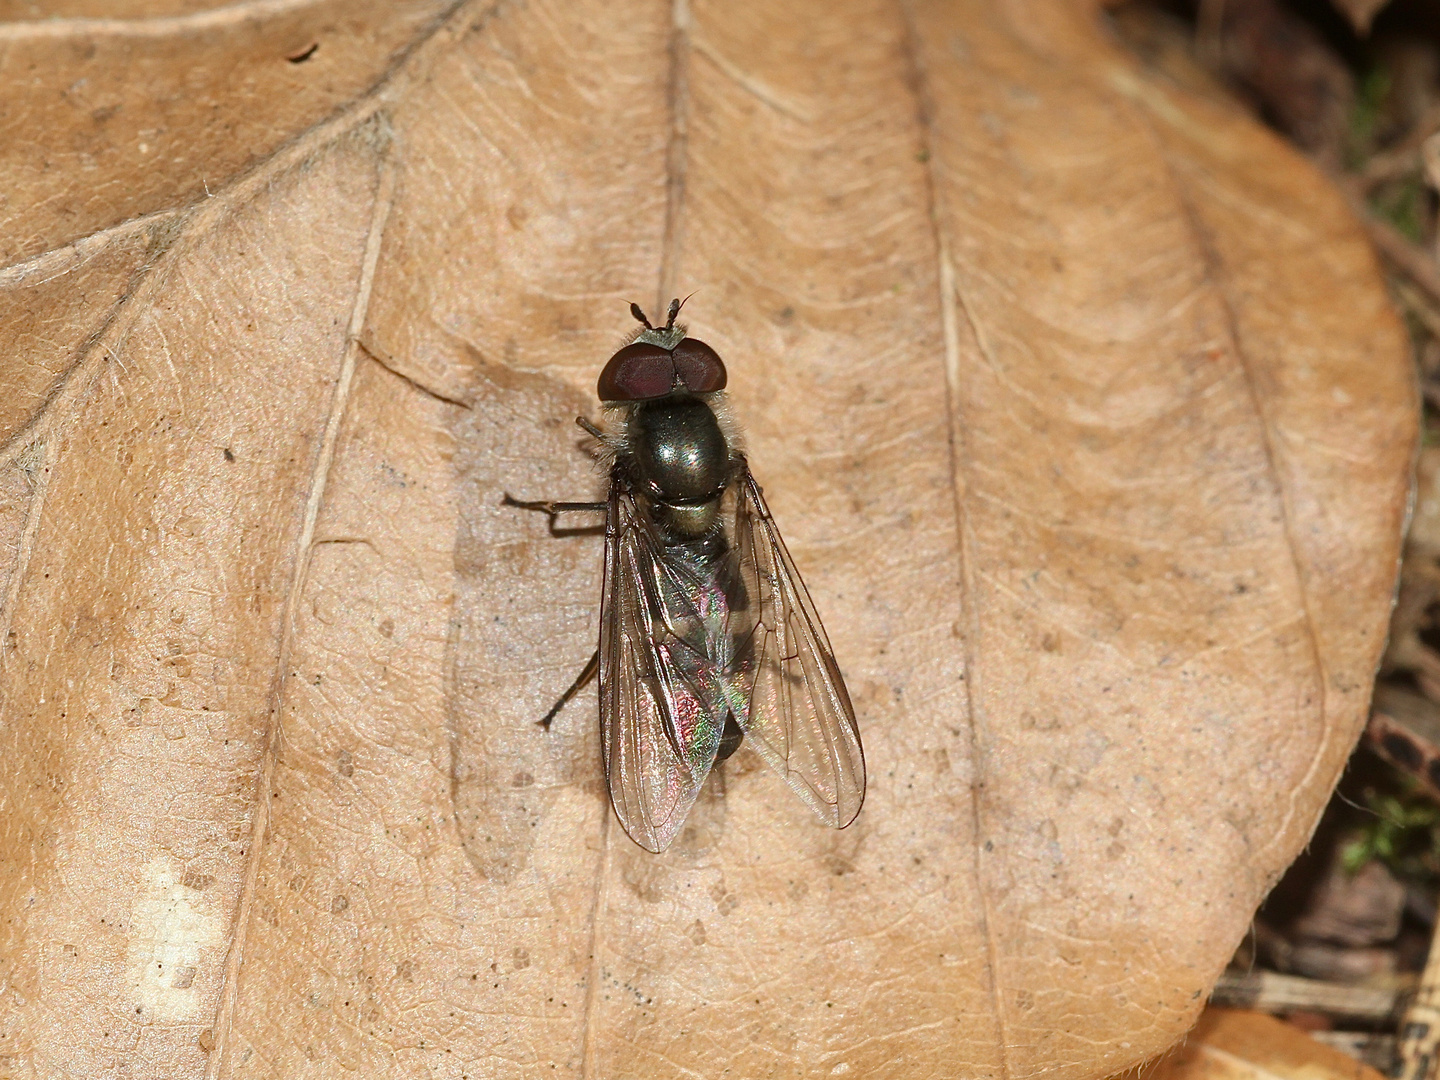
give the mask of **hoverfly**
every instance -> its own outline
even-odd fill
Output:
[[[630,311],[643,327],[606,364],[596,386],[605,411],[605,431],[578,417],[577,423],[596,439],[611,480],[607,502],[521,502],[505,495],[507,505],[546,513],[552,533],[561,512],[605,512],[605,553],[599,648],[579,676],[540,723],[547,728],[556,714],[598,671],[602,750],[611,803],[626,833],[641,847],[658,854],[673,842],[711,769],[747,741],[826,825],[842,829],[857,817],[865,792],[865,765],[853,707],[820,620],[741,451],[725,401],[726,369],[717,352],[675,323],[682,302],[674,300],[663,328],[653,327],[637,304]]]

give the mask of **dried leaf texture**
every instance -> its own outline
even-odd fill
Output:
[[[775,5],[532,3],[455,7],[259,3],[205,11],[186,5],[4,26],[0,207],[3,644],[0,1057],[16,1075],[303,1076],[1105,1076],[1162,1051],[1185,1030],[1268,886],[1303,844],[1359,729],[1390,603],[1416,423],[1405,345],[1359,231],[1323,178],[1250,122],[1148,77],[1108,39],[1090,5],[1041,0]],[[571,424],[626,324],[623,302],[694,292],[692,329],[724,355],[754,468],[821,610],[859,712],[872,778],[866,810],[848,831],[826,830],[744,750],[704,792],[681,839],[660,858],[630,845],[606,807],[591,691],[545,733],[533,724],[594,648],[601,540],[556,540],[500,496],[592,497],[601,487]],[[118,97],[106,119],[71,103],[78,81]],[[157,169],[137,140],[183,161]]]

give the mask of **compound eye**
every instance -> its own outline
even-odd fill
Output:
[[[622,348],[611,357],[600,375],[597,386],[598,397],[603,401],[638,401],[665,396],[673,390],[675,366],[669,352],[653,344],[636,342]]]
[[[686,337],[672,351],[674,366],[685,387],[693,393],[704,393],[722,390],[727,384],[727,374],[724,364],[713,348],[698,339]]]

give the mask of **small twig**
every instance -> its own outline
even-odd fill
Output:
[[[1219,979],[1211,998],[1211,1004],[1252,1009],[1273,1013],[1304,1011],[1368,1021],[1383,1021],[1392,1017],[1396,1011],[1398,995],[1394,989],[1365,985],[1352,985],[1315,980],[1263,971],[1255,971],[1245,975],[1225,974]]]
[[[1413,287],[1405,279],[1395,279],[1392,283],[1394,289],[1409,311],[1421,322],[1432,337],[1440,341],[1440,301],[1434,300],[1420,290]]]
[[[1383,183],[1401,178],[1421,166],[1420,152],[1422,145],[1428,137],[1440,130],[1440,104],[1430,107],[1401,140],[1392,146],[1371,156],[1359,174],[1361,183],[1367,191]]]
[[[1440,269],[1432,258],[1392,226],[1375,218],[1367,213],[1365,217],[1366,229],[1380,254],[1397,269],[1434,299],[1440,302]]]
[[[1385,260],[1438,303],[1440,303],[1440,268],[1435,259],[1389,224],[1374,217],[1349,186],[1345,185],[1346,194],[1350,197],[1354,210],[1361,219],[1376,249]]]
[[[1437,1067],[1437,1053],[1440,1049],[1440,944],[1433,935],[1428,958],[1415,995],[1405,1012],[1400,1028],[1400,1043],[1398,1067],[1394,1075],[1401,1080],[1432,1080]]]
[[[1440,789],[1434,780],[1440,765],[1440,707],[1421,695],[1388,685],[1377,686],[1370,718],[1364,733],[1365,742],[1374,753],[1414,779],[1420,790],[1433,801],[1440,803]],[[1435,669],[1440,657],[1415,638],[1392,657],[1393,661],[1417,672],[1418,676],[1436,678]]]

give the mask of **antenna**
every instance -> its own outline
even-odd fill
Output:
[[[671,301],[668,311],[668,319],[665,330],[672,330],[676,318],[682,305],[682,301],[677,298]]]
[[[630,310],[633,317],[644,325],[646,329],[653,330],[654,328],[637,303],[632,302],[630,305]],[[674,314],[672,311],[671,321],[673,324]]]

